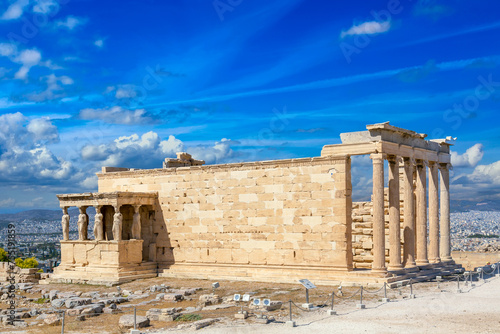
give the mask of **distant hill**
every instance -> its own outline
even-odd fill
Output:
[[[62,217],[62,210],[47,210],[40,209],[36,210],[32,210],[24,211],[12,214],[0,214],[0,223],[13,222],[19,222],[27,219],[30,220],[60,220]],[[68,211],[71,216],[76,216],[79,212],[77,208],[70,208]],[[91,206],[87,210],[88,215],[94,215],[94,210]]]
[[[491,200],[478,203],[476,201],[458,200],[451,200],[451,212],[462,212],[474,210],[479,211],[500,211],[500,200],[494,201],[496,200]]]

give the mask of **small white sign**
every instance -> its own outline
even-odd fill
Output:
[[[270,299],[264,299],[263,301],[263,305],[268,306],[272,303],[271,302]]]
[[[307,279],[302,279],[298,281],[307,289],[313,289],[317,287],[311,282]]]
[[[241,297],[241,295],[239,294],[235,294],[233,300],[236,301],[240,301]]]
[[[253,304],[257,306],[260,305],[260,299],[254,299],[253,302]]]
[[[242,301],[246,302],[250,301],[250,295],[248,294],[244,294],[242,297]]]

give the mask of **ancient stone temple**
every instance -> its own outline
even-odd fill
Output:
[[[457,268],[450,255],[449,186],[450,152],[451,138],[426,141],[426,135],[382,123],[367,126],[367,131],[340,134],[342,144],[324,146],[319,157],[211,165],[207,165],[185,153],[178,153],[178,159],[166,159],[162,168],[148,170],[106,167],[98,175],[98,193],[58,195],[63,210],[61,252],[61,263],[50,280],[94,283],[111,282],[115,283],[151,276],[291,282],[305,277],[318,283],[333,284],[352,282],[380,283],[449,273]],[[373,164],[373,191],[370,202],[352,203],[351,156],[369,155]],[[69,240],[69,207],[79,207],[78,240]],[[86,209],[92,205],[96,211],[94,222],[90,224]],[[93,225],[94,239],[88,240],[88,225]],[[387,189],[384,170],[386,162],[388,167]]]

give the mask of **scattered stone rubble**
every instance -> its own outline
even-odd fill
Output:
[[[144,290],[131,291],[117,287],[117,292],[109,292],[91,291],[87,292],[77,291],[68,291],[62,292],[56,289],[48,290],[45,285],[39,285],[31,283],[16,283],[15,302],[16,306],[14,326],[18,327],[39,326],[60,326],[63,313],[79,321],[105,314],[125,313],[119,319],[118,325],[122,330],[132,328],[134,319],[132,308],[165,301],[175,303],[185,300],[197,301],[196,307],[149,308],[145,316],[136,315],[137,328],[149,327],[151,321],[168,322],[174,321],[182,315],[203,311],[213,311],[238,307],[242,305],[233,301],[232,296],[222,297],[213,293],[196,295],[202,288],[186,288],[174,289],[165,285],[154,285]],[[0,289],[0,309],[2,304],[6,305],[0,312],[0,321],[3,326],[9,326],[9,311],[7,306],[10,302],[8,292],[8,286],[6,282]],[[197,321],[179,324],[178,328],[196,330],[210,325],[221,320],[220,318],[208,318]],[[251,301],[244,307],[258,311],[269,311],[281,308],[282,302],[273,301],[267,306],[253,306]],[[138,299],[147,299],[138,303],[129,303]],[[30,293],[33,297],[29,297]]]

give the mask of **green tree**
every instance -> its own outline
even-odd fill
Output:
[[[8,254],[3,248],[0,248],[0,262],[7,262],[9,261]]]
[[[38,266],[38,262],[35,257],[30,257],[32,258],[27,258],[24,260],[20,258],[16,258],[15,261],[16,265],[21,268],[37,268]]]

